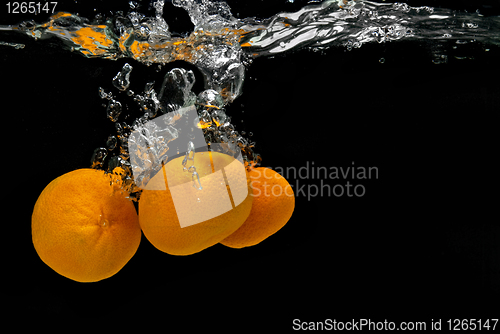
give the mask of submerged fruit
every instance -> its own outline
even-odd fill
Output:
[[[109,277],[120,271],[136,252],[140,243],[141,232],[136,211],[132,202],[126,198],[126,194],[121,191],[116,176],[112,183],[110,177],[105,175],[104,171],[92,169],[79,169],[63,175],[50,182],[40,195],[34,207],[32,218],[32,238],[35,249],[42,261],[58,273],[73,280],[81,282],[95,282]]]
[[[174,255],[188,255],[196,253],[218,243],[238,229],[248,217],[252,206],[253,199],[246,170],[241,162],[228,155],[216,152],[196,153],[192,170],[196,170],[200,179],[193,178],[192,172],[183,170],[183,157],[177,158],[167,163],[149,182],[146,190],[143,190],[139,204],[139,219],[142,230],[147,239],[159,250]]]
[[[278,173],[268,168],[260,167],[252,170],[249,174],[253,191],[254,202],[249,216],[242,226],[236,231],[220,242],[224,245],[233,248],[241,248],[255,245],[261,242],[282,228],[290,219],[294,210],[295,204],[295,199],[293,191],[287,180]]]

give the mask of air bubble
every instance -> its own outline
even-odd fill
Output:
[[[107,156],[108,152],[106,148],[100,147],[96,149],[95,149],[91,159],[91,168],[102,168],[104,161]]]
[[[139,4],[137,2],[133,1],[129,1],[129,6],[131,9],[135,9],[138,8]]]
[[[192,174],[193,187],[194,187],[198,190],[202,190],[202,188],[199,175],[195,170]]]
[[[188,149],[187,154],[189,155],[189,159],[191,160],[194,159],[195,146],[194,145],[192,141],[189,141],[188,144]]]
[[[114,136],[109,136],[106,143],[107,149],[111,151],[115,149],[117,145],[118,141],[116,137]]]
[[[224,105],[224,101],[220,94],[216,91],[212,89],[207,89],[209,90],[202,91],[197,97],[197,102],[202,105],[204,106],[208,106],[218,108],[222,108]]]
[[[146,94],[150,94],[152,91],[154,87],[155,82],[153,81],[151,82],[147,82],[144,89],[144,93]]]
[[[127,63],[123,66],[123,67],[121,71],[113,78],[112,82],[115,87],[121,91],[123,91],[127,90],[130,84],[130,79],[129,81],[131,70],[132,72],[133,67]]]
[[[111,91],[110,93],[106,93],[106,91],[101,87],[99,87],[98,92],[101,99],[108,99],[108,100],[112,99],[112,96],[113,98]]]
[[[122,111],[122,106],[120,102],[115,100],[111,100],[108,102],[107,111],[107,116],[112,122],[116,122]]]

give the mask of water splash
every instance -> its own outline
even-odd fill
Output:
[[[368,1],[351,2],[343,8],[337,7],[331,2],[327,1],[318,5],[308,6],[295,13],[280,13],[269,19],[262,21],[260,25],[256,19],[246,20],[248,24],[239,28],[246,31],[240,44],[255,56],[268,56],[303,47],[318,49],[341,45],[349,50],[361,47],[364,43],[376,42],[381,43],[405,39],[446,40],[471,40],[494,44],[500,44],[500,17],[484,17],[477,13],[471,14],[458,12],[447,9],[436,9],[427,6],[417,7],[411,7],[403,3],[379,3]]]
[[[24,44],[18,43],[12,43],[0,41],[0,45],[12,47],[16,49],[22,49],[26,46]]]
[[[266,19],[248,18],[236,20],[226,2],[212,2],[208,0],[173,0],[172,4],[187,11],[195,27],[194,31],[186,37],[173,37],[168,25],[163,18],[164,1],[158,0],[153,3],[156,12],[154,17],[149,17],[136,11],[136,6],[132,5],[128,13],[104,19],[105,24],[90,24],[88,20],[67,12],[60,12],[50,17],[50,21],[40,24],[24,22],[16,26],[2,26],[0,30],[19,31],[40,40],[55,35],[64,42],[66,47],[87,57],[96,57],[108,59],[132,58],[147,64],[159,63],[163,64],[179,60],[184,60],[197,66],[205,76],[206,89],[213,89],[219,92],[226,103],[230,103],[240,95],[246,66],[254,57],[273,55],[303,47],[318,49],[341,45],[350,50],[370,42],[380,43],[405,39],[481,41],[485,43],[500,44],[500,20],[499,16],[485,17],[478,13],[472,14],[445,9],[435,9],[427,6],[413,7],[403,3],[379,3],[368,1],[352,1],[328,0],[303,7],[300,11],[289,13],[283,12]]]
[[[130,11],[125,14],[120,12],[110,17],[100,16],[100,20],[90,20],[68,12],[58,12],[45,23],[23,22],[18,25],[0,26],[0,32],[19,32],[39,40],[55,36],[62,42],[62,47],[87,57],[114,60],[121,58],[130,58],[147,65],[168,63],[183,60],[196,66],[204,76],[204,90],[197,95],[192,90],[195,80],[194,73],[177,67],[166,74],[159,90],[154,90],[154,82],[147,83],[143,91],[138,94],[129,89],[133,68],[127,63],[112,80],[113,87],[133,98],[143,115],[130,124],[122,121],[126,104],[111,93],[99,88],[98,94],[105,102],[107,117],[115,123],[116,135],[110,135],[105,146],[96,149],[91,160],[92,167],[113,171],[117,166],[123,169],[123,180],[133,194],[138,192],[134,185],[150,178],[149,171],[156,171],[155,162],[164,161],[169,149],[168,144],[180,137],[174,123],[181,118],[183,108],[191,107],[196,109],[199,118],[191,123],[202,131],[207,143],[234,143],[240,148],[247,166],[259,164],[260,156],[254,152],[255,143],[237,132],[224,108],[241,95],[246,69],[256,57],[271,56],[304,48],[319,50],[335,47],[342,47],[349,51],[368,43],[383,43],[401,40],[418,40],[433,41],[435,50],[433,62],[446,63],[447,58],[440,49],[451,40],[456,47],[479,42],[489,45],[500,45],[500,16],[485,17],[478,13],[469,13],[425,6],[413,7],[403,3],[380,3],[369,1],[326,0],[309,4],[295,12],[281,12],[269,18],[251,18],[237,19],[232,15],[230,7],[224,1],[194,0],[172,0],[171,5],[186,9],[195,29],[183,38],[173,34],[163,16],[165,0],[151,2],[156,14],[152,18],[140,13],[136,4],[130,1]],[[152,125],[149,120],[168,114],[174,115],[163,124]],[[130,161],[130,150],[142,152],[145,161]],[[1,45],[23,48],[22,44],[0,42]],[[141,138],[130,137],[132,130],[140,134]],[[132,170],[140,179],[132,179]]]
[[[284,12],[265,19],[250,18],[236,19],[231,13],[229,6],[223,1],[213,2],[206,0],[173,0],[172,4],[187,11],[196,29],[186,37],[173,37],[168,25],[163,18],[164,0],[152,2],[156,12],[154,17],[149,17],[136,11],[137,6],[131,5],[129,13],[101,19],[105,24],[99,24],[67,12],[60,12],[50,17],[49,21],[44,23],[24,22],[16,26],[1,26],[0,30],[18,31],[40,40],[54,35],[64,42],[66,47],[87,57],[96,57],[108,59],[132,58],[147,64],[159,63],[163,64],[179,60],[184,60],[197,66],[205,76],[206,89],[213,89],[219,92],[228,104],[241,95],[241,86],[246,67],[254,57],[273,55],[303,47],[318,49],[342,45],[349,50],[370,42],[384,42],[407,39],[479,41],[498,45],[500,41],[500,20],[499,16],[485,17],[478,13],[469,13],[423,6],[414,8],[403,3],[380,3],[368,1],[357,1],[329,0],[305,6],[298,11],[289,13]]]

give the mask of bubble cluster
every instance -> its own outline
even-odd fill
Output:
[[[91,167],[104,170],[108,173],[121,176],[112,178],[113,182],[121,182],[122,188],[128,192],[131,199],[136,200],[140,197],[141,189],[159,170],[164,162],[176,153],[171,153],[170,148],[181,135],[180,122],[184,125],[191,123],[191,132],[195,127],[202,130],[203,138],[209,149],[212,143],[230,143],[240,147],[245,164],[249,168],[258,164],[262,159],[253,150],[255,143],[250,141],[236,130],[225,110],[226,101],[220,93],[213,89],[205,89],[197,95],[192,91],[195,81],[195,74],[190,70],[175,68],[166,73],[158,93],[153,82],[147,82],[142,93],[136,94],[129,89],[132,67],[127,62],[112,80],[113,86],[119,91],[132,97],[141,115],[130,124],[120,121],[125,103],[120,102],[116,96],[100,87],[98,91],[100,98],[107,101],[106,108],[107,117],[115,124],[116,134],[109,135],[104,146],[95,149],[91,159]],[[202,187],[199,176],[191,162],[194,160],[194,145],[189,141],[184,167],[193,176],[193,184]],[[196,109],[196,118],[188,119],[184,112],[188,107]],[[194,133],[183,134],[194,140]],[[132,160],[130,152],[134,152]],[[160,120],[154,123],[150,120]]]

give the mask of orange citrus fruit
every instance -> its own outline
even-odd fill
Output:
[[[157,249],[172,255],[190,255],[201,251],[221,241],[239,228],[249,215],[252,205],[253,199],[247,172],[243,164],[238,160],[226,154],[211,151],[196,153],[193,161],[188,162],[187,167],[194,166],[188,170],[184,170],[183,157],[176,158],[167,163],[149,182],[143,191],[139,203],[139,222],[145,236]],[[199,182],[193,175],[193,171],[199,174]]]
[[[116,175],[113,180],[101,170],[89,169],[79,169],[58,177],[48,184],[37,199],[32,216],[32,238],[35,249],[42,261],[58,273],[66,277],[79,282],[95,282],[109,277],[120,271],[136,252],[140,243],[141,232],[136,211],[132,202],[126,198],[126,193],[121,192]]]
[[[295,204],[295,199],[293,191],[287,180],[278,173],[269,168],[259,167],[251,170],[249,174],[253,191],[254,202],[249,216],[242,226],[236,231],[220,242],[224,245],[233,248],[241,248],[255,245],[261,242],[282,228],[290,219],[294,210]]]

